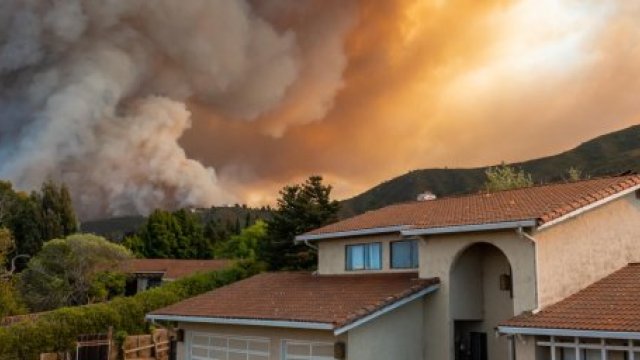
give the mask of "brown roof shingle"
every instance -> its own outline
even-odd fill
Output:
[[[569,297],[544,309],[536,314],[525,314],[517,316],[500,324],[502,326],[513,327],[582,330],[628,332],[640,332],[640,264],[630,264]]]
[[[604,178],[573,182],[536,186],[525,188],[488,193],[482,193],[464,196],[442,198],[430,201],[418,201],[393,205],[369,212],[311,231],[305,235],[315,235],[402,225],[418,229],[423,229],[463,225],[472,225],[512,221],[535,220],[540,224],[548,222],[600,200],[640,184],[640,174],[627,176]]]
[[[164,273],[164,278],[174,280],[200,272],[214,271],[223,269],[231,265],[233,261],[227,260],[192,260],[170,259],[132,259],[124,262],[122,266],[123,271],[130,273],[151,273],[160,272]]]
[[[359,275],[316,275],[306,272],[279,272],[261,274],[152,312],[151,315],[167,315],[262,320],[323,323],[330,324],[336,328],[344,326],[397,301],[438,283],[438,279],[419,279],[416,273],[371,274]]]

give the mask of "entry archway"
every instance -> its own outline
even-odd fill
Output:
[[[482,242],[470,245],[459,253],[452,264],[449,277],[450,291],[450,304],[451,318],[454,322],[455,360],[508,360],[509,350],[509,344],[506,339],[495,336],[495,329],[500,321],[510,318],[514,315],[512,271],[510,262],[505,254],[497,247],[491,244]]]

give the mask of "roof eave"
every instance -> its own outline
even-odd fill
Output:
[[[161,315],[163,314],[149,314],[144,317],[149,321],[171,321],[176,322],[199,323],[211,324],[230,325],[261,326],[270,327],[321,330],[334,330],[334,325],[329,323],[315,322],[291,321],[254,319],[232,318],[211,317],[203,316]]]
[[[512,326],[498,326],[499,333],[506,335],[523,335],[546,336],[558,336],[577,337],[598,338],[621,339],[629,339],[640,340],[640,332],[618,331],[594,330],[563,329],[559,328],[522,327]]]
[[[400,233],[404,236],[410,236],[433,235],[459,233],[474,232],[498,230],[513,229],[533,227],[537,226],[537,220],[535,219],[510,221],[481,224],[459,225],[440,227],[413,229],[405,230]]]
[[[336,232],[332,232],[317,234],[306,234],[300,235],[295,237],[295,240],[300,242],[303,241],[312,241],[346,237],[361,236],[381,234],[400,232],[404,230],[410,229],[413,227],[406,225],[393,225],[395,226],[390,226],[370,228]]]

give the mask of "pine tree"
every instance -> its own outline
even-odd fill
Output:
[[[304,244],[299,244],[294,241],[295,236],[336,221],[340,204],[336,200],[330,200],[331,186],[323,185],[321,176],[311,176],[304,183],[285,187],[280,192],[280,197],[277,202],[277,207],[273,213],[273,217],[267,221],[268,241],[265,253],[266,260],[272,269],[312,269],[316,264],[316,253]]]

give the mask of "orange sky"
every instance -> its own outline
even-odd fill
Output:
[[[346,61],[341,86],[325,114],[317,119],[297,121],[298,108],[322,90],[323,74],[307,74],[314,80],[290,89],[286,102],[251,122],[229,121],[209,106],[192,102],[193,128],[180,139],[189,156],[215,168],[222,182],[243,201],[253,205],[272,202],[279,188],[285,184],[299,181],[311,174],[323,174],[335,188],[335,197],[350,197],[383,181],[416,168],[437,167],[467,167],[522,160],[557,153],[598,135],[640,123],[640,101],[635,99],[640,90],[640,4],[633,2],[526,0],[519,1],[427,0],[362,1],[352,8],[342,1],[320,6],[316,16],[325,17],[324,26],[307,33],[322,37],[321,31],[339,18],[349,30],[341,39]],[[343,59],[317,53],[310,61],[332,64]],[[297,19],[282,20],[283,28]]]

